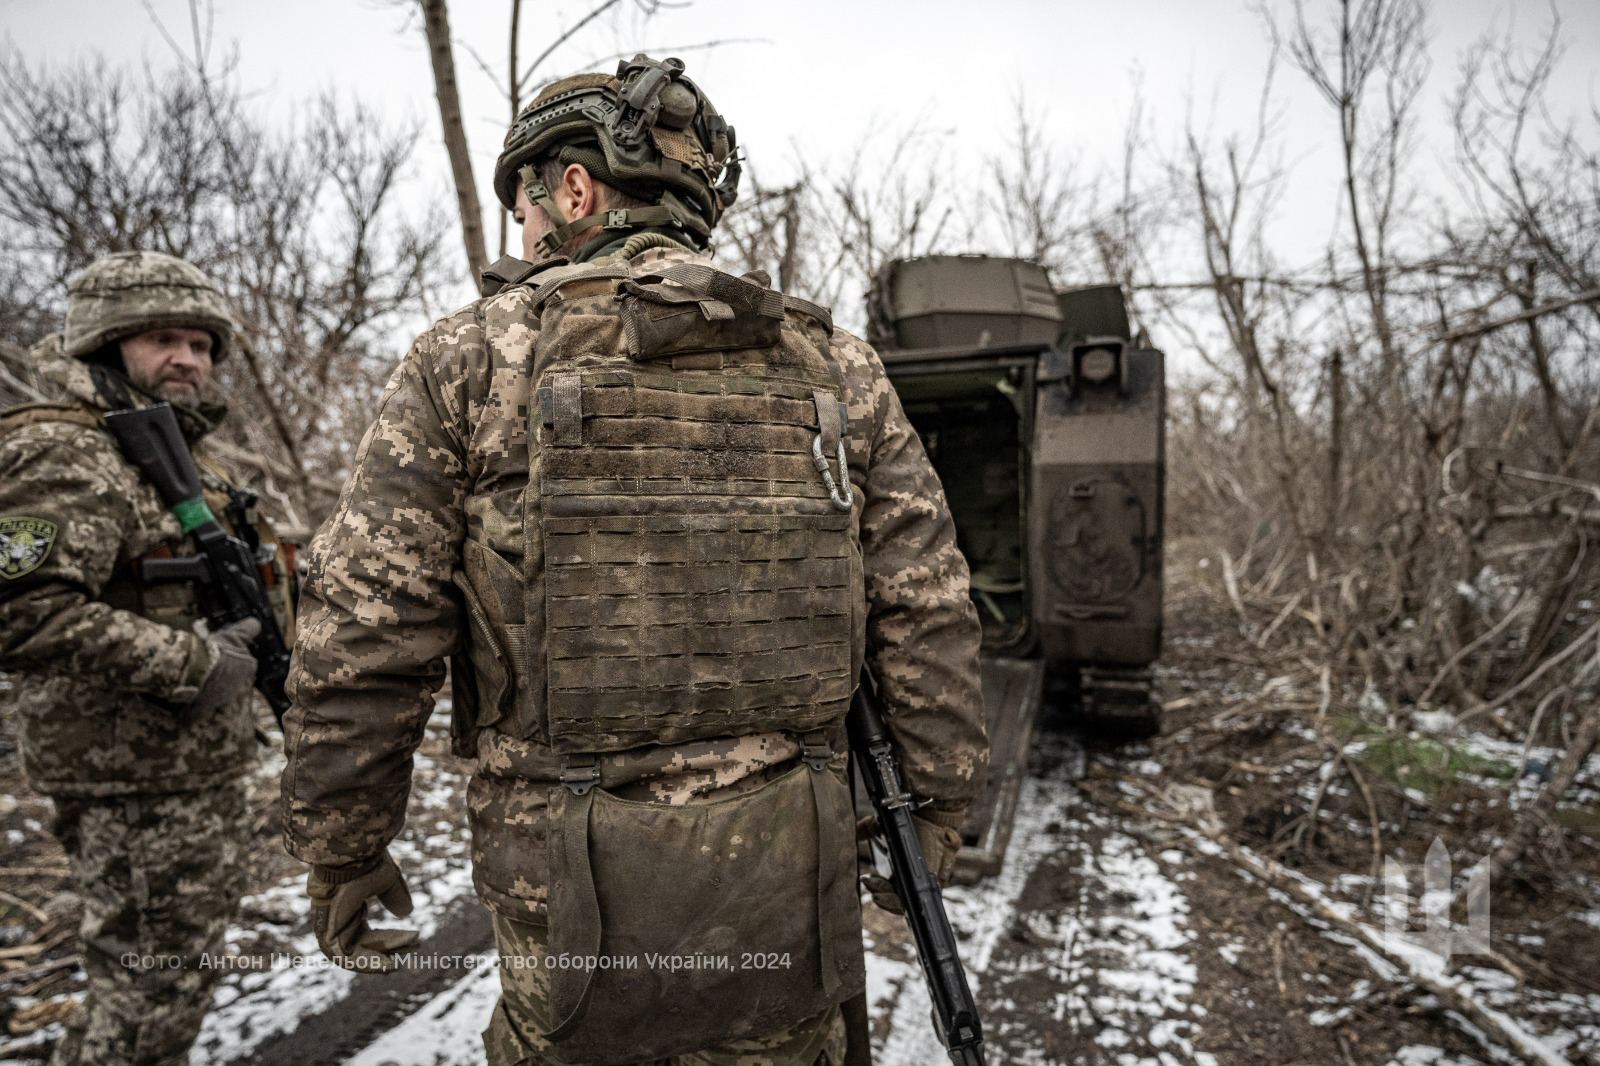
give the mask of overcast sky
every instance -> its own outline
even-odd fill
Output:
[[[1049,140],[1092,165],[1118,156],[1135,79],[1141,79],[1156,141],[1172,145],[1189,115],[1218,135],[1251,127],[1270,50],[1258,6],[1239,0],[1063,0],[1054,3],[1013,0],[810,0],[801,4],[749,0],[692,0],[642,26],[632,17],[595,25],[542,68],[551,76],[584,68],[601,56],[641,46],[660,54],[707,41],[737,39],[710,51],[681,51],[690,71],[734,125],[756,172],[767,181],[782,180],[799,152],[821,163],[835,162],[868,136],[920,120],[931,130],[950,132],[974,160],[1004,150],[1017,95],[1046,115]],[[214,0],[213,58],[237,48],[242,85],[262,92],[262,106],[288,117],[297,101],[331,86],[423,126],[422,163],[432,187],[450,202],[426,50],[410,4],[370,0]],[[1422,95],[1422,162],[1450,155],[1445,103],[1465,49],[1490,30],[1509,32],[1532,49],[1559,14],[1569,44],[1555,83],[1557,106],[1585,116],[1600,102],[1600,0],[1451,0],[1434,4],[1428,23],[1432,72]],[[173,57],[141,0],[0,0],[0,26],[28,59],[54,63],[99,52],[117,62],[168,65]],[[1311,259],[1337,223],[1336,121],[1300,75],[1284,64],[1277,81],[1290,186],[1278,221],[1277,238]],[[457,58],[481,194],[490,206],[489,174],[507,121],[503,86],[510,0],[451,0]],[[523,62],[593,5],[565,0],[524,0]],[[191,48],[188,0],[147,0],[181,47]],[[1283,24],[1293,15],[1289,0],[1270,0],[1266,8]],[[1332,0],[1307,0],[1318,17],[1330,17]],[[495,71],[494,82],[479,68],[467,46]]]

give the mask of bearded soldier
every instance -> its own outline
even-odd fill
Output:
[[[918,813],[929,864],[944,873],[961,843],[957,829],[987,770],[977,666],[979,630],[940,486],[871,348],[833,325],[826,310],[775,292],[764,275],[721,272],[705,252],[739,178],[734,132],[676,61],[638,56],[611,74],[578,75],[547,86],[513,123],[495,173],[496,194],[521,225],[525,258],[490,270],[505,288],[442,319],[417,340],[394,375],[337,511],[314,547],[309,605],[292,672],[284,786],[288,849],[315,866],[307,882],[322,950],[350,966],[386,967],[404,932],[367,926],[368,900],[406,914],[410,896],[386,847],[403,822],[412,757],[450,660],[456,750],[477,760],[468,795],[476,889],[494,913],[503,993],[484,1037],[490,1063],[842,1063],[845,1043],[839,1004],[862,990],[864,969],[843,719],[863,661],[874,671],[910,788],[929,801]]]
[[[42,376],[58,389],[59,401],[22,406],[0,415],[0,668],[13,675],[26,771],[34,787],[55,801],[54,831],[66,850],[84,907],[81,934],[88,993],[52,1061],[61,1064],[183,1063],[199,1029],[220,969],[203,961],[218,949],[243,892],[246,800],[242,778],[254,765],[256,736],[250,698],[257,665],[246,645],[259,629],[254,620],[202,636],[195,589],[189,584],[145,584],[141,561],[193,554],[178,520],[124,456],[102,420],[106,411],[170,402],[191,446],[213,428],[226,409],[200,399],[214,367],[233,347],[234,325],[222,294],[196,266],[157,253],[122,253],[99,259],[69,283],[65,332],[35,346]],[[207,474],[207,501],[218,514],[230,513],[225,482]]]

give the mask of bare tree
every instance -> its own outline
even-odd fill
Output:
[[[269,130],[250,114],[224,75],[205,82],[188,71],[135,79],[96,63],[54,72],[34,69],[13,53],[0,66],[0,233],[17,255],[0,279],[0,315],[18,342],[28,343],[60,320],[66,277],[100,255],[119,250],[161,250],[195,262],[220,282],[241,323],[240,356],[219,367],[219,385],[246,417],[229,420],[228,437],[267,474],[267,485],[304,528],[315,524],[370,417],[404,330],[440,280],[441,221],[398,206],[416,134],[387,129],[367,110],[328,97],[315,102],[290,131]]]
[[[458,91],[453,48],[446,0],[419,0],[441,120],[442,132],[456,194],[463,243],[468,263],[469,275],[475,283],[487,265],[486,243],[483,230],[482,211],[474,178],[469,146]],[[513,0],[513,19],[518,14],[519,2]]]
[[[753,172],[746,170],[739,200],[723,218],[717,232],[720,255],[725,264],[748,271],[761,270],[773,278],[781,291],[797,295],[815,294],[813,279],[802,275],[806,257],[815,242],[810,240],[805,218],[808,213],[807,181],[803,179],[780,188],[764,188]]]
[[[1335,39],[1330,45],[1308,24],[1302,0],[1296,0],[1294,29],[1289,46],[1291,58],[1338,114],[1346,202],[1353,241],[1377,339],[1387,368],[1394,369],[1397,357],[1387,303],[1389,239],[1400,195],[1401,159],[1411,142],[1412,108],[1427,68],[1423,34],[1424,11],[1419,0],[1338,0]],[[1364,141],[1367,95],[1374,78],[1379,78],[1384,110],[1371,134],[1375,144],[1369,148]]]
[[[1558,31],[1527,61],[1492,39],[1469,55],[1455,101],[1458,173],[1472,208],[1430,221],[1412,208],[1410,108],[1425,70],[1421,6],[1408,0],[1335,0],[1331,35],[1298,7],[1289,55],[1330,105],[1343,160],[1340,187],[1344,231],[1317,267],[1285,271],[1269,254],[1260,222],[1271,213],[1273,179],[1259,171],[1265,124],[1251,145],[1229,138],[1216,150],[1192,135],[1177,170],[1188,176],[1204,282],[1154,284],[1164,327],[1194,341],[1215,377],[1177,407],[1173,514],[1185,525],[1208,513],[1231,516],[1208,532],[1223,550],[1232,602],[1246,629],[1320,657],[1324,707],[1337,702],[1341,677],[1358,692],[1378,686],[1392,697],[1390,716],[1440,700],[1510,731],[1550,726],[1567,702],[1594,688],[1595,665],[1582,640],[1600,584],[1600,562],[1590,544],[1600,516],[1600,379],[1590,358],[1600,294],[1592,234],[1600,221],[1594,119],[1555,121],[1544,95],[1558,51]],[[1211,294],[1210,309],[1187,300],[1197,290]]]
[[[1077,250],[1073,246],[1087,229],[1086,190],[1077,183],[1078,160],[1062,157],[1044,137],[1047,115],[1030,112],[1026,99],[1019,95],[1014,102],[1013,135],[1005,153],[989,161],[988,169],[998,195],[997,220],[1007,248],[1012,254],[1041,263],[1058,278],[1068,273],[1068,265]]]

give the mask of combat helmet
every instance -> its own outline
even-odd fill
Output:
[[[213,362],[222,360],[232,348],[235,325],[223,294],[200,269],[180,259],[157,252],[122,252],[99,258],[75,276],[68,284],[68,299],[62,351],[65,355],[82,360],[110,342],[164,326],[204,329],[214,335]]]
[[[641,53],[619,65],[615,76],[591,72],[550,83],[517,117],[507,134],[494,174],[495,195],[508,210],[514,207],[517,182],[520,178],[531,201],[543,208],[557,225],[540,243],[551,254],[574,234],[598,222],[613,230],[642,225],[675,224],[703,248],[724,209],[735,201],[741,171],[734,130],[713,107],[706,96],[684,73],[684,64],[674,57],[658,62]],[[580,219],[565,220],[544,186],[536,165],[550,157],[584,166],[597,180],[655,206],[605,212]]]

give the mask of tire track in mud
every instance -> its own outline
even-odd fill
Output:
[[[983,980],[986,1021],[997,1061],[1038,1066],[1067,1062],[1092,1066],[1138,1062],[1215,1066],[1216,1059],[1192,1047],[1199,1022],[1190,1008],[1197,973],[1188,951],[1194,939],[1188,924],[1189,901],[1138,843],[1080,799],[1042,831],[1056,845],[1032,871],[1016,906],[1011,927],[991,957]]]
[[[1213,1057],[1193,1049],[1190,1039],[1196,1024],[1187,1007],[1196,973],[1184,950],[1190,941],[1185,894],[1107,813],[1093,806],[1076,784],[1086,773],[1088,756],[1073,735],[1040,729],[1005,865],[995,879],[975,886],[946,890],[947,902],[983,1018],[988,1062],[1037,1066],[1061,1063],[1150,1063],[1216,1066]],[[945,1059],[933,1035],[926,992],[914,962],[886,974],[885,989],[868,989],[889,1024],[874,1058],[878,1066],[920,1066]]]
[[[1086,754],[1072,736],[1042,731],[1019,807],[1011,849],[999,874],[987,883],[946,891],[947,903],[984,1021],[988,1061],[1023,1064],[1142,1062],[1215,1066],[1213,1057],[1194,1050],[1189,1039],[1196,1024],[1187,1007],[1196,972],[1184,950],[1189,941],[1186,897],[1133,838],[1117,830],[1115,820],[1092,806],[1075,784],[1086,772]],[[920,1066],[945,1059],[929,1023],[929,1003],[915,962],[885,962],[882,956],[904,957],[899,943],[879,945],[869,996],[883,1033],[874,1057],[879,1066]]]

